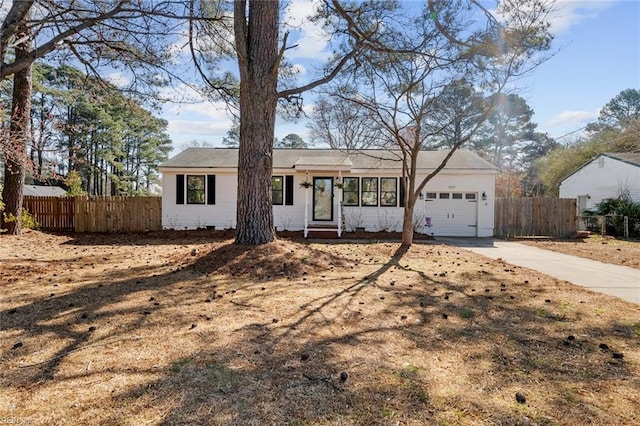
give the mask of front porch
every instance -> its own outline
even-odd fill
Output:
[[[352,162],[346,156],[337,165],[335,159],[319,157],[300,157],[295,165],[295,170],[305,172],[305,178],[302,185],[305,189],[304,224],[304,238],[323,238],[333,239],[341,237],[344,229],[342,206],[342,172],[350,173]]]

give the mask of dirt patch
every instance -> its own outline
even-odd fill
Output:
[[[572,255],[597,260],[601,262],[627,266],[640,269],[640,241],[630,240],[623,240],[612,237],[603,237],[596,235],[590,235],[585,238],[581,238],[562,240],[521,240],[517,241],[528,245]]]
[[[425,424],[640,424],[640,307],[530,271],[432,241],[416,244],[400,259],[393,257],[399,246],[396,242],[320,244],[285,238],[259,248],[233,245],[232,235],[205,231],[126,235],[52,235],[33,231],[18,237],[0,237],[0,401],[0,418],[30,424]]]

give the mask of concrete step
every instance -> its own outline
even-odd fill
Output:
[[[314,239],[338,239],[338,230],[337,226],[314,225],[307,228],[308,231],[307,238]]]

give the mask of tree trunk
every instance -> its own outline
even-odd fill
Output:
[[[276,239],[274,226],[271,187],[273,141],[274,136],[277,98],[278,48],[278,25],[279,1],[249,0],[247,9],[247,0],[236,0],[234,8],[234,23],[240,75],[240,138],[238,168],[238,187],[236,243],[257,245],[271,242]]]
[[[401,242],[401,246],[406,249],[410,247],[413,242],[414,232],[413,215],[415,203],[415,198],[413,202],[409,201],[409,203],[405,204],[403,218],[403,222]],[[410,197],[410,201],[412,199],[415,197]]]
[[[19,235],[21,231],[21,221],[23,197],[23,187],[25,179],[26,158],[26,150],[30,137],[30,125],[32,82],[32,67],[31,65],[14,74],[14,80],[12,97],[11,120],[9,134],[9,143],[4,153],[5,161],[5,173],[2,197],[5,204],[5,210],[0,222],[0,228],[5,229],[8,235]],[[15,47],[15,53],[16,61],[27,56],[31,42],[31,32],[25,28],[18,33],[26,39]],[[8,220],[4,220],[6,215]]]

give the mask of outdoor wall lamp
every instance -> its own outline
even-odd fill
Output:
[[[481,195],[483,201],[486,201],[487,199],[487,197],[486,192],[483,191]]]

